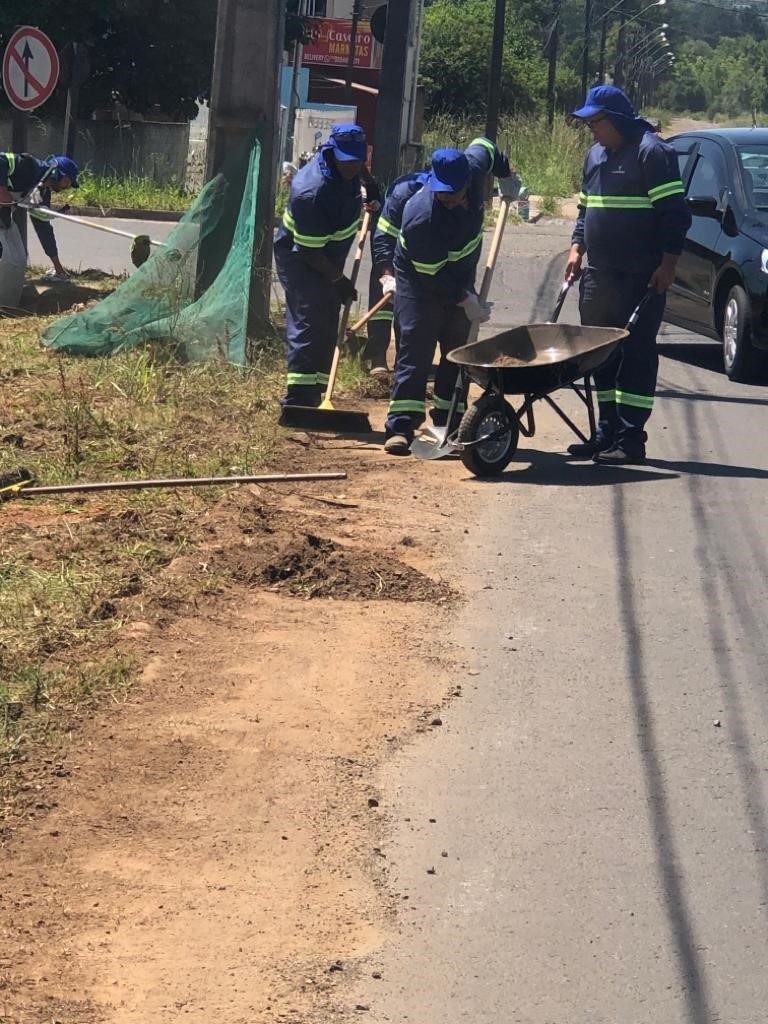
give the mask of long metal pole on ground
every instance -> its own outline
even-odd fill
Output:
[[[406,96],[409,31],[414,0],[388,0],[387,14],[376,116],[373,156],[373,172],[378,181],[389,184],[400,174],[400,161],[403,144],[410,140],[406,137],[410,126],[408,122]]]
[[[493,142],[497,141],[501,89],[506,5],[506,0],[495,0],[495,2],[488,96],[488,102],[485,135]]]
[[[211,96],[206,177],[210,179],[221,170],[227,158],[238,151],[247,139],[256,134],[261,145],[255,234],[252,257],[248,325],[249,339],[265,333],[269,325],[269,302],[272,268],[272,241],[279,141],[279,83],[284,31],[285,0],[219,0]]]

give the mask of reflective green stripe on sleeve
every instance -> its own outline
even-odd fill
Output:
[[[638,408],[648,409],[652,409],[654,404],[654,396],[641,395],[624,392],[616,390],[616,401],[620,404]]]
[[[388,413],[413,413],[422,414],[426,412],[426,402],[415,400],[394,400],[389,403]]]
[[[448,261],[452,262],[456,262],[470,255],[482,244],[483,233],[482,230],[479,234],[460,250],[449,251],[448,256]]]
[[[579,205],[586,206],[588,199],[588,195],[582,191],[579,195],[578,201]]]
[[[376,227],[384,233],[393,237],[397,237],[399,233],[399,229],[383,216],[380,216]]]
[[[489,153],[493,161],[496,156],[496,147],[490,140],[484,137],[476,137],[470,144],[471,146],[478,145],[485,147]]]
[[[589,209],[652,209],[653,205],[651,199],[647,196],[615,196],[589,195],[583,204]]]
[[[52,216],[48,214],[34,209],[32,209],[29,211],[31,218],[44,222],[48,222],[52,220]]]
[[[613,388],[608,390],[597,390],[595,394],[597,401],[605,403],[614,402],[616,401],[616,392]]]
[[[352,224],[333,233],[328,237],[333,241],[342,241],[354,235],[357,231],[360,224],[360,220],[358,216]]]
[[[294,240],[297,244],[305,248],[323,248],[331,239],[332,235],[321,235],[317,236],[301,234],[296,228],[295,221],[289,210],[286,209],[283,215],[283,225],[293,234]]]
[[[8,189],[11,191],[13,186],[12,181],[12,177],[14,173],[16,164],[16,158],[14,153],[10,152],[5,152],[1,154],[6,158],[8,166]]]
[[[656,187],[648,191],[648,195],[651,200],[655,202],[673,195],[684,194],[683,183],[679,180],[675,180]]]

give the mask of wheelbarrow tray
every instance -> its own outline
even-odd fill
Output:
[[[486,390],[493,381],[503,394],[542,395],[566,386],[588,375],[607,359],[621,340],[629,335],[627,330],[613,327],[585,327],[576,325],[545,323],[520,326],[456,349],[449,353],[448,359],[462,366],[473,381]]]

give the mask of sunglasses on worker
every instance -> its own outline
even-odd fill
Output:
[[[598,124],[606,119],[607,115],[605,114],[601,114],[597,116],[587,119],[585,119],[583,123],[588,127],[591,128]]]

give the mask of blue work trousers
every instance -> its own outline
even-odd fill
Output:
[[[654,292],[644,305],[638,323],[632,328],[629,336],[620,343],[605,363],[593,373],[599,412],[598,439],[616,443],[630,455],[642,454],[647,436],[644,428],[652,412],[658,371],[657,334],[661,324],[666,298],[665,294]],[[648,291],[648,277],[588,267],[581,276],[579,306],[582,325],[625,327],[633,310]]]
[[[392,297],[389,302],[369,320],[367,327],[367,341],[364,354],[365,358],[371,362],[372,366],[386,366],[386,357],[389,346],[394,317]],[[369,288],[369,297],[368,308],[371,309],[383,296],[382,287],[379,279],[381,271],[374,265],[370,271]]]
[[[284,288],[286,303],[287,390],[281,405],[319,406],[327,385],[337,338],[341,303],[331,283],[294,253],[275,251],[275,258],[279,280]]]
[[[426,387],[436,345],[440,345],[440,359],[435,376],[431,417],[436,426],[445,425],[458,370],[457,366],[446,359],[448,353],[466,342],[471,325],[462,308],[453,300],[447,300],[435,294],[422,291],[404,275],[397,273],[397,292],[395,298],[395,319],[398,326],[398,342],[393,385],[386,426],[387,436],[402,435],[411,440],[416,429],[424,422],[426,415]],[[464,412],[463,404],[458,411]]]

